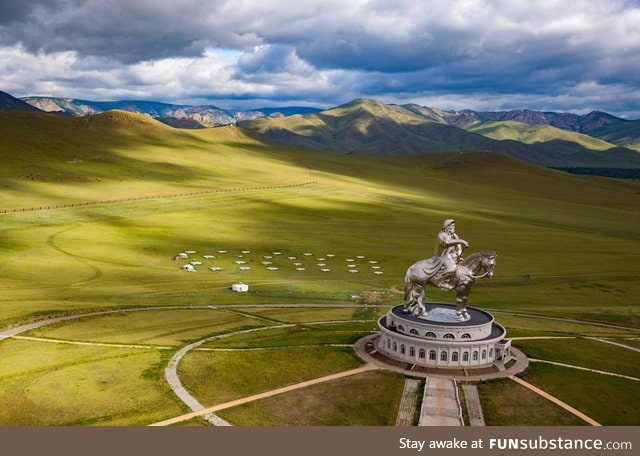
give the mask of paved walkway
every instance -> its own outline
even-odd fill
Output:
[[[567,364],[552,361],[537,359],[530,358],[529,361],[532,362],[536,362],[554,365],[564,367],[580,370],[611,376],[622,378],[634,381],[640,381],[640,378],[633,377],[615,373],[588,368]]]
[[[414,415],[416,411],[418,396],[418,390],[420,385],[420,381],[416,379],[406,378],[403,390],[396,422],[396,426],[413,426]]]
[[[633,347],[619,343],[612,341],[598,338],[590,337],[587,339],[590,339],[609,344],[613,345],[630,350],[638,352],[640,352],[640,348]]]
[[[6,338],[11,338],[21,340],[27,340],[37,342],[72,345],[93,346],[115,348],[149,349],[164,350],[171,350],[177,348],[173,346],[145,345],[101,342],[93,342],[75,341],[60,339],[56,339],[22,336],[9,336]]]
[[[239,334],[246,334],[266,330],[292,327],[297,326],[294,324],[281,324],[238,331],[210,337],[190,344],[182,348],[171,358],[165,371],[165,377],[170,387],[180,400],[196,413],[202,412],[205,408],[199,401],[188,392],[181,382],[177,372],[178,365],[184,356],[190,351],[205,343]],[[217,416],[212,412],[207,413],[202,413],[196,416],[202,416],[213,425],[220,426],[231,426],[231,424]]]
[[[426,381],[419,422],[419,426],[463,426],[460,407],[457,394],[457,387],[455,381],[451,379],[439,377],[430,377]]]
[[[478,391],[476,385],[468,384],[463,384],[462,388],[464,392],[465,400],[470,422],[470,426],[485,426],[485,423],[483,415]]]
[[[366,364],[358,368],[347,371],[318,378],[281,388],[232,401],[220,404],[187,414],[176,417],[149,425],[150,426],[166,426],[189,420],[197,417],[202,416],[222,410],[262,399],[276,395],[292,391],[325,382],[334,380],[345,377],[359,374],[380,369],[379,367],[370,364]]]
[[[524,336],[520,337],[510,337],[510,340],[514,341],[519,340],[536,340],[557,339],[575,339],[578,337],[576,336]]]
[[[531,384],[515,376],[510,378],[514,381],[529,389],[539,395],[549,400],[557,405],[573,414],[593,426],[602,426],[600,424],[591,418],[574,408],[555,397]]]

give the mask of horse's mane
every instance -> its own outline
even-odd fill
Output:
[[[483,250],[481,251],[475,252],[465,258],[466,259],[462,262],[465,264],[475,261],[481,257],[487,257],[489,258],[494,257],[497,255],[495,251],[491,250]]]

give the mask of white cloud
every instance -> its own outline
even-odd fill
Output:
[[[444,100],[452,105],[465,98],[481,104],[491,102],[501,104],[521,100],[576,111],[599,101],[597,108],[640,115],[640,103],[634,95],[640,86],[640,7],[636,1],[564,0],[399,0],[303,1],[225,0],[207,3],[200,0],[175,0],[171,2],[115,0],[17,1],[5,0],[0,8],[0,47],[0,88],[23,95],[47,92],[52,95],[79,97],[131,97],[158,98],[166,101],[250,98],[315,101],[319,103],[339,103],[355,96]],[[588,94],[584,87],[599,91]]]

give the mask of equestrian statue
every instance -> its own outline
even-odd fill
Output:
[[[470,245],[458,236],[455,230],[455,221],[451,219],[446,219],[438,235],[434,257],[419,261],[408,268],[405,278],[405,300],[403,312],[412,314],[416,316],[427,316],[427,311],[424,303],[426,286],[428,282],[444,290],[456,290],[456,318],[463,321],[469,317],[466,307],[470,290],[476,279],[493,276],[495,266],[496,252],[491,250],[476,252],[463,259],[463,250]]]

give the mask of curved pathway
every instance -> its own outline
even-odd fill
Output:
[[[609,344],[633,351],[640,352],[640,348],[633,347],[623,344],[608,340],[592,337],[588,337],[587,339],[595,340],[600,342]]]
[[[191,413],[148,425],[151,426],[165,426],[189,420],[196,417],[205,415],[225,409],[237,406],[276,395],[292,391],[298,389],[334,380],[345,377],[359,374],[379,369],[379,367],[370,364],[366,364],[358,368],[318,378],[295,384],[247,397],[213,406]]]
[[[145,307],[99,311],[95,311],[45,319],[11,328],[0,332],[0,340],[11,337],[18,334],[52,324],[81,318],[121,313],[148,311],[169,310],[200,309],[223,310],[237,308],[358,308],[362,306],[358,304],[230,304],[217,306],[209,305],[205,305],[191,306],[187,305],[167,306]],[[389,307],[384,305],[371,305],[368,307]],[[370,320],[360,320],[363,321],[372,321]]]
[[[211,424],[218,426],[229,426],[232,425],[211,412],[200,413],[206,408],[190,394],[182,384],[177,373],[177,366],[182,359],[188,352],[201,345],[208,342],[227,337],[240,334],[245,334],[262,330],[276,329],[297,326],[294,324],[283,324],[240,331],[209,337],[185,346],[172,357],[165,371],[165,377],[170,387],[179,398],[183,402],[197,414],[192,417],[203,415]]]
[[[580,370],[611,376],[622,378],[629,380],[636,381],[640,381],[640,378],[624,375],[611,372],[598,370],[584,367],[546,360],[529,358],[529,362],[535,362],[542,363]]]
[[[317,325],[337,323],[368,322],[373,320],[329,320],[325,321],[294,323],[274,325],[233,332],[210,337],[185,346],[174,355],[165,369],[165,377],[169,385],[180,400],[193,410],[199,416],[203,416],[211,423],[218,426],[230,426],[231,424],[223,420],[212,412],[201,412],[205,408],[183,386],[177,374],[177,367],[181,359],[190,351],[207,342],[235,335],[250,333],[258,331],[292,327],[302,325]],[[137,308],[92,312],[48,319],[20,326],[0,332],[0,341],[37,328],[57,323],[86,317],[107,315],[111,314],[129,312],[161,310],[203,309],[214,310],[222,310],[233,308],[257,307],[262,308],[277,308],[281,307],[290,308],[359,308],[359,304],[287,304],[265,305],[251,305],[196,306],[170,306]],[[174,349],[177,347],[166,347],[88,342],[63,341],[50,339],[20,336],[21,339],[53,343],[65,343],[69,344],[134,348]]]
[[[181,399],[194,410],[193,413],[155,424],[164,425],[187,420],[197,416],[205,416],[211,423],[219,425],[230,425],[213,413],[220,410],[318,383],[383,367],[405,373],[406,370],[394,368],[386,365],[378,366],[369,363],[360,368],[297,384],[211,407],[205,408],[184,389],[177,375],[177,365],[184,355],[190,351],[209,341],[233,335],[263,330],[314,324],[339,323],[370,320],[337,320],[320,322],[286,323],[210,337],[184,347],[176,353],[165,370],[165,376],[172,388]],[[361,304],[230,304],[214,306],[165,306],[107,310],[83,313],[42,320],[8,329],[0,332],[0,341],[34,329],[53,324],[81,318],[131,312],[169,310],[202,309],[222,310],[240,308],[360,308]],[[592,425],[599,425],[599,423],[538,388],[514,376],[511,368],[498,376],[506,376],[554,402]],[[495,311],[495,313],[514,315],[527,318],[538,318],[635,331],[640,329],[557,317],[551,317]],[[65,343],[136,348],[174,349],[176,347],[168,347],[84,342],[60,341],[56,343]],[[587,370],[595,373],[618,376],[636,381],[640,379],[617,374],[569,365],[563,366]],[[591,339],[636,351],[640,351],[639,349],[614,342],[595,338]],[[526,358],[520,351],[511,348],[519,363],[518,369],[522,368],[522,362],[526,362]],[[482,380],[496,377],[483,375],[477,378],[472,376],[463,378],[467,380]],[[54,342],[54,339],[30,338],[22,336],[23,339],[46,342]],[[365,349],[360,350],[366,354],[365,360],[373,363],[375,359],[367,354]],[[368,305],[372,308],[387,308],[388,304]],[[553,364],[562,364],[541,360],[535,361]],[[358,349],[359,341],[354,348]],[[408,373],[415,376],[415,372]],[[527,339],[538,338],[534,336]]]

